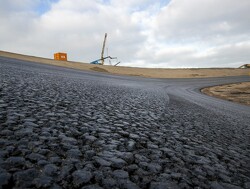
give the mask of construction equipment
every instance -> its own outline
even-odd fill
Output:
[[[54,55],[54,59],[57,60],[67,61],[67,53],[57,52],[59,53],[55,53]]]
[[[104,60],[107,59],[117,59],[117,57],[116,57],[106,56],[108,57],[103,57],[100,59],[98,59],[89,63],[93,64],[97,64],[102,65],[104,64]],[[100,61],[102,62],[99,62]]]
[[[240,68],[244,68],[242,69],[246,68],[250,68],[250,64],[245,64],[239,67]]]
[[[121,63],[120,61],[115,64],[113,65],[116,66]]]
[[[103,60],[104,56],[103,58],[105,46],[106,43],[107,33],[105,33],[103,45],[102,49],[101,58],[101,65],[104,65],[104,58]]]
[[[107,59],[111,60],[112,59],[117,59],[117,57],[112,57],[108,55],[105,57],[104,58],[105,44],[106,46],[107,33],[105,33],[103,44],[102,48],[101,57],[100,59],[95,60],[89,63],[92,64],[104,65],[104,60]],[[120,62],[119,62],[114,65],[114,66],[118,65]],[[111,62],[110,63],[111,65]]]

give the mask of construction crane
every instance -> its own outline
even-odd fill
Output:
[[[105,46],[106,43],[107,33],[105,33],[103,44],[101,55],[101,65],[104,65],[104,56],[103,58]]]
[[[117,59],[117,57],[113,57],[109,56],[104,57],[104,53],[106,42],[107,37],[107,33],[105,33],[103,44],[102,48],[101,57],[100,59],[95,60],[89,63],[92,64],[104,65],[104,60],[107,59]],[[114,65],[114,66],[118,65],[120,62],[119,62]]]

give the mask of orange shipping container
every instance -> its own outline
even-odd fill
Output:
[[[57,60],[67,61],[67,53],[63,53],[59,52],[54,54],[54,59]]]

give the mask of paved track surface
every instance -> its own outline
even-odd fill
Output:
[[[202,87],[226,83],[249,81],[249,77],[211,78],[203,79],[150,79],[134,77],[117,76],[99,73],[81,71],[56,67],[0,57],[0,188],[108,188],[148,188],[152,189],[161,188],[235,188],[250,188],[250,147],[250,107],[214,98],[204,95],[198,91]]]

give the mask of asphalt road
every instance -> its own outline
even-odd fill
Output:
[[[69,69],[11,59],[0,57],[0,188],[111,188],[148,188],[152,189],[161,188],[227,188],[231,189],[250,188],[250,107],[210,97],[198,92],[202,87],[226,83],[250,81],[249,77],[210,78],[204,79],[151,79],[113,75]]]

